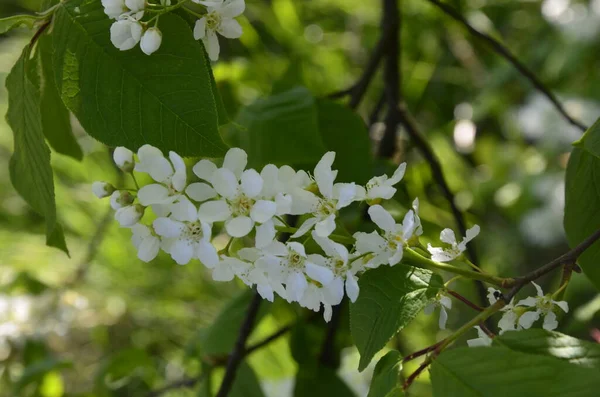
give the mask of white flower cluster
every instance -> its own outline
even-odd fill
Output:
[[[139,42],[141,50],[149,56],[160,48],[162,41],[162,34],[158,27],[159,16],[176,8],[180,8],[194,15],[199,15],[194,11],[183,7],[188,0],[178,0],[177,4],[171,6],[171,0],[160,0],[153,3],[149,0],[102,0],[105,14],[110,18],[115,20],[111,27],[110,32],[111,41],[115,47],[122,51],[133,49]],[[193,33],[195,40],[202,40],[211,60],[218,60],[220,49],[217,33],[227,38],[234,39],[239,38],[242,33],[242,28],[235,18],[241,15],[245,9],[245,0],[213,0],[209,1],[191,0],[206,7],[206,14],[196,21]],[[149,14],[154,16],[144,23],[142,18]],[[154,21],[154,27],[147,26]]]
[[[323,305],[326,320],[331,317],[332,306],[340,303],[346,294],[354,302],[359,294],[357,275],[368,269],[384,264],[395,265],[402,259],[403,248],[415,237],[422,233],[417,199],[401,224],[396,224],[391,214],[375,202],[391,198],[396,190],[393,186],[403,178],[406,164],[401,164],[391,178],[384,175],[371,179],[365,187],[352,183],[334,183],[338,172],[332,168],[336,153],[327,152],[315,167],[313,175],[284,166],[266,165],[261,171],[246,169],[247,153],[235,147],[227,152],[220,166],[207,159],[201,160],[191,168],[198,181],[189,184],[187,168],[183,159],[173,151],[166,157],[155,147],[144,144],[135,155],[121,146],[114,151],[114,162],[125,172],[139,172],[148,174],[154,182],[137,189],[119,190],[106,182],[95,182],[91,187],[97,197],[110,197],[111,206],[116,210],[115,219],[133,232],[132,241],[141,260],[149,261],[155,258],[161,249],[169,254],[178,264],[186,264],[193,259],[198,259],[211,270],[214,280],[228,281],[236,277],[249,286],[256,286],[261,296],[272,301],[275,294],[318,312]],[[370,233],[354,233],[355,244],[341,245],[331,233],[336,229],[336,218],[340,209],[360,200],[373,205],[367,210],[372,220],[381,230]],[[253,247],[239,249],[234,255],[227,249],[218,252],[211,240],[214,224],[219,224],[230,239],[254,237]],[[276,238],[280,232],[293,232],[290,239],[311,238],[321,247],[322,254],[307,253],[303,244],[296,241],[280,242]],[[283,217],[288,215],[300,216],[303,221],[297,229],[286,224]],[[143,216],[150,207],[154,215]],[[142,217],[152,222],[142,223]]]

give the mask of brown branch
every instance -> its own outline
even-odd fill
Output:
[[[170,391],[182,388],[187,388],[194,387],[196,384],[201,383],[205,376],[205,372],[203,374],[195,378],[185,378],[174,382],[153,391],[148,394],[147,397],[157,397]]]
[[[556,97],[535,74],[526,66],[506,47],[497,40],[490,36],[478,30],[474,27],[453,7],[438,0],[427,0],[447,15],[464,26],[471,34],[485,42],[497,53],[504,58],[524,77],[553,104],[555,108],[569,123],[582,131],[586,131],[588,127],[586,125],[570,116],[566,110]]]
[[[475,310],[480,312],[484,310],[485,309],[481,307],[472,302],[468,299],[455,291],[449,290],[447,290],[447,293],[466,304],[468,306]]]

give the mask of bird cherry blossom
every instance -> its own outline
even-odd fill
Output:
[[[104,182],[97,181],[92,184],[92,190],[96,197],[101,198],[107,197],[112,195],[115,191],[115,188],[111,184]]]
[[[160,238],[154,234],[152,229],[145,225],[137,223],[131,227],[132,233],[132,243],[138,252],[137,257],[144,262],[148,262],[154,259],[159,253],[161,242]]]
[[[196,3],[207,6],[207,14],[198,20],[196,22],[193,32],[195,40],[202,40],[210,59],[214,61],[218,60],[220,49],[219,41],[216,34],[218,33],[224,37],[231,39],[239,38],[242,34],[242,28],[238,21],[234,19],[242,14],[245,9],[245,4],[244,0],[232,0],[206,1],[192,0]]]
[[[162,34],[160,30],[156,27],[152,27],[145,31],[141,39],[140,44],[141,49],[146,55],[150,55],[157,51],[160,47],[162,42]]]
[[[511,302],[505,305],[501,310],[503,314],[498,324],[498,328],[500,329],[500,335],[508,331],[514,331],[523,329],[517,323],[519,316],[516,310],[513,300]],[[495,304],[502,295],[500,291],[489,286],[487,297],[490,304],[491,305]]]
[[[113,45],[120,50],[123,51],[129,50],[133,48],[140,42],[143,31],[143,27],[138,21],[131,17],[127,17],[117,21],[111,25],[110,32],[110,38]]]
[[[492,339],[484,332],[480,326],[475,326],[474,328],[476,329],[478,334],[478,338],[467,340],[467,343],[469,347],[486,347],[491,346],[492,342]]]
[[[138,204],[136,205],[131,205],[123,207],[118,209],[115,214],[115,218],[122,227],[130,227],[135,225],[142,217],[146,208]]]
[[[518,323],[522,328],[527,329],[542,316],[544,317],[543,328],[550,331],[556,329],[558,325],[557,317],[555,313],[555,306],[557,306],[567,314],[569,310],[567,301],[555,301],[548,295],[544,295],[543,291],[539,285],[534,282],[531,283],[535,286],[537,297],[529,297],[518,302],[516,306],[535,308],[535,310],[523,313],[519,318]]]
[[[122,171],[127,173],[133,171],[135,164],[132,151],[124,147],[116,147],[113,153],[113,159],[115,163]]]
[[[438,307],[440,308],[440,315],[438,324],[440,329],[444,330],[446,328],[446,324],[448,317],[447,309],[449,311],[452,307],[452,301],[449,297],[442,293],[441,293],[436,296],[435,300],[428,304],[424,309],[424,314],[428,315],[432,314],[434,310]]]
[[[429,244],[427,249],[432,255],[431,259],[438,262],[449,262],[459,257],[466,249],[466,244],[476,237],[480,231],[479,225],[475,225],[466,231],[466,237],[458,244],[454,231],[448,228],[441,231],[440,238],[441,241],[450,245],[450,248],[442,248],[434,247]]]
[[[404,176],[406,169],[406,163],[401,163],[397,168],[392,176],[388,178],[388,176],[386,175],[377,176],[370,179],[367,183],[364,189],[361,188],[358,194],[360,198],[370,203],[375,204],[383,200],[387,200],[392,198],[396,192],[396,188],[393,186],[401,181]]]

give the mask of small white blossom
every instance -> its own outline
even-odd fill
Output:
[[[219,42],[216,34],[217,32],[221,35],[227,38],[234,39],[239,38],[242,34],[242,26],[234,19],[243,13],[245,9],[245,0],[205,1],[193,0],[194,2],[207,6],[207,14],[197,21],[194,28],[193,35],[196,40],[202,40],[210,59],[214,61],[218,60],[220,49]]]
[[[427,249],[432,255],[431,260],[439,262],[449,262],[459,257],[466,249],[466,244],[476,237],[480,231],[479,225],[475,225],[466,231],[466,237],[458,244],[454,231],[448,228],[445,229],[441,232],[440,237],[441,241],[451,245],[451,248],[443,248],[433,247],[429,243]]]
[[[130,205],[118,209],[115,214],[115,220],[117,220],[122,227],[130,227],[135,225],[142,217],[145,211],[145,207],[138,205]]]
[[[99,198],[104,198],[110,196],[115,190],[114,186],[108,183],[99,181],[97,181],[92,184],[92,192]]]
[[[543,291],[539,285],[534,282],[531,283],[536,287],[537,297],[529,297],[518,302],[516,306],[521,306],[535,308],[536,310],[523,313],[518,320],[519,325],[523,328],[526,329],[530,328],[534,322],[538,320],[540,316],[544,316],[543,328],[550,331],[556,329],[558,325],[556,314],[554,312],[554,306],[557,306],[567,314],[569,310],[567,301],[555,301],[548,295],[544,295]]]
[[[152,260],[157,256],[160,249],[161,241],[157,236],[153,234],[151,230],[148,226],[141,224],[137,224],[131,227],[132,233],[132,242],[138,253],[138,258],[144,262],[148,262]]]
[[[478,334],[478,338],[467,340],[467,343],[469,347],[486,347],[491,346],[492,342],[492,339],[478,326],[473,327],[476,329]]]
[[[401,181],[405,173],[406,167],[406,163],[401,163],[390,178],[386,175],[377,176],[370,179],[365,186],[365,191],[361,191],[359,195],[361,199],[376,203],[378,201],[385,199],[391,199],[396,192],[396,188],[393,186]]]
[[[122,171],[126,172],[130,172],[134,169],[134,165],[133,152],[125,147],[116,147],[113,153],[113,159],[115,163]]]
[[[129,10],[133,12],[137,12],[145,10],[146,0],[125,0],[125,4]]]
[[[511,302],[505,305],[501,310],[503,314],[498,324],[500,330],[500,334],[509,331],[514,331],[523,329],[517,323],[519,316],[515,310],[515,306],[512,299]],[[493,288],[489,286],[487,297],[490,304],[491,305],[495,304],[502,295],[500,291]]]
[[[143,29],[142,25],[136,20],[127,18],[119,20],[112,24],[110,31],[110,36],[112,44],[121,51],[129,50],[135,47],[141,40]]]
[[[125,0],[102,0],[102,4],[104,8],[104,11],[107,16],[112,19],[116,19],[126,12],[127,12],[127,8],[125,5]]]
[[[162,40],[162,34],[158,28],[154,27],[147,29],[141,38],[140,47],[141,49],[146,55],[150,55],[157,51],[160,48]]]
[[[438,324],[440,329],[444,330],[445,329],[448,316],[447,310],[450,310],[452,307],[452,303],[451,298],[443,294],[439,294],[434,301],[427,305],[424,309],[424,314],[428,315],[432,314],[434,310],[438,307],[440,307],[440,315]]]
[[[115,211],[123,207],[130,205],[134,202],[134,197],[129,192],[125,191],[119,191],[117,190],[112,193],[110,197],[110,202],[111,206]]]
[[[402,224],[397,224],[391,214],[379,205],[374,205],[369,208],[368,212],[371,219],[377,226],[385,232],[383,236],[375,231],[371,233],[358,232],[353,235],[356,240],[356,250],[362,254],[371,253],[367,260],[367,266],[374,267],[386,263],[392,266],[400,262],[403,256],[403,251],[409,240],[414,234],[417,227],[416,216],[412,210],[408,211],[403,220]]]
[[[177,200],[181,195],[186,187],[187,172],[185,163],[181,157],[173,151],[169,152],[169,161],[165,158],[160,150],[149,145],[144,145],[139,149],[138,154],[140,162],[135,165],[135,171],[148,173],[157,183],[150,184],[141,188],[138,193],[138,198],[141,204],[147,206],[155,204],[170,204]]]

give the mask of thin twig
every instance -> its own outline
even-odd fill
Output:
[[[451,290],[447,290],[447,293],[466,304],[468,306],[475,310],[480,312],[484,310],[485,309],[481,307],[472,302],[468,299],[455,291]]]
[[[453,7],[438,0],[427,0],[453,19],[461,24],[473,35],[487,43],[493,50],[504,58],[539,91],[551,102],[559,113],[571,124],[577,127],[582,131],[586,131],[588,127],[586,125],[570,116],[564,107],[550,90],[541,81],[534,72],[530,70],[506,47],[497,40],[490,36],[478,30],[474,27]]]
[[[201,383],[205,376],[204,372],[203,374],[197,377],[193,378],[185,378],[174,382],[153,391],[148,394],[147,397],[157,397],[170,391],[182,388],[187,388],[194,387],[196,384]]]

